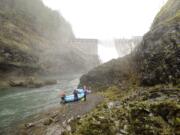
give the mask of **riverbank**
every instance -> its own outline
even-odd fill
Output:
[[[39,88],[50,85],[54,85],[58,83],[60,83],[60,81],[68,79],[66,80],[68,80],[72,78],[78,78],[83,74],[86,72],[80,72],[74,73],[70,72],[67,74],[68,73],[57,74],[43,75],[39,75],[23,76],[8,76],[7,74],[7,76],[0,74],[0,91],[1,89],[14,88]]]
[[[158,135],[172,135],[176,134],[176,135],[180,134],[180,90],[177,86],[159,85],[151,87],[142,87],[129,85],[129,86],[119,88],[114,86],[104,90],[101,94],[105,96],[105,100],[93,110],[86,115],[82,117],[75,119],[69,123],[70,126],[63,135]]]
[[[57,80],[53,79],[44,79],[40,77],[30,76],[28,77],[16,77],[4,78],[1,80],[0,81],[0,88],[10,88],[15,87],[30,88],[38,88],[48,85],[53,85],[57,83]]]
[[[91,94],[87,96],[87,101],[81,101],[73,103],[63,105],[63,106],[52,108],[46,111],[36,115],[22,122],[22,124],[19,124],[18,129],[16,133],[18,135],[20,134],[25,135],[25,134],[32,135],[36,134],[39,135],[44,135],[44,134],[48,135],[52,135],[61,134],[65,131],[67,131],[72,130],[69,128],[71,128],[69,124],[75,119],[77,119],[81,117],[91,111],[99,104],[103,101],[103,96],[98,94]]]
[[[81,74],[70,74],[72,75],[52,76],[45,77],[42,79],[58,80],[58,83],[53,85],[44,86],[40,88],[25,88],[21,87],[5,88],[0,89],[0,109],[1,107],[0,114],[0,120],[1,118],[0,125],[0,134],[7,135],[6,131],[8,132],[16,125],[21,121],[33,115],[35,115],[50,108],[54,107],[59,106],[60,99],[59,98],[59,94],[61,90],[65,91],[68,94],[72,93],[72,90],[78,86],[79,82],[79,78]]]
[[[141,87],[134,85],[126,85],[126,86],[119,88],[115,86],[104,89],[100,92],[91,94],[88,97],[87,101],[81,101],[69,104],[59,107],[52,108],[39,114],[27,119],[20,124],[18,126],[16,134],[19,135],[85,135],[111,135],[120,134],[124,135],[135,134],[140,134],[144,135],[149,134],[156,134],[160,133],[165,134],[179,134],[180,128],[179,129],[180,99],[179,88],[174,86],[168,85],[159,85],[151,87]]]

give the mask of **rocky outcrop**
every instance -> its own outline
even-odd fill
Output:
[[[9,85],[12,87],[21,87],[36,88],[41,87],[47,85],[52,85],[57,83],[57,81],[55,80],[49,80],[41,79],[33,77],[27,77],[29,78],[25,78],[21,79],[23,78],[16,80],[18,79],[14,80],[16,79],[12,79],[9,81]]]
[[[179,40],[180,34],[180,1],[176,0],[169,0],[168,2],[162,9],[156,17],[153,24],[151,29],[143,38],[143,40],[141,44],[136,49],[134,53],[135,53],[135,60],[137,67],[141,83],[145,85],[152,85],[162,83],[169,83],[178,84],[178,83],[180,76],[180,39]]]
[[[57,12],[51,10],[43,5],[43,3],[39,0],[27,1],[15,0],[9,0],[7,1],[1,0],[0,21],[1,26],[0,31],[1,31],[0,38],[1,52],[0,56],[1,66],[5,66],[2,64],[5,63],[11,65],[12,67],[16,67],[20,69],[25,66],[34,69],[34,67],[39,69],[41,68],[40,61],[41,61],[40,57],[43,52],[52,48],[56,48],[58,46],[62,46],[63,42],[62,39],[65,38],[66,40],[74,37],[70,26]],[[7,68],[9,73],[12,71],[17,72],[12,68]],[[24,74],[24,72],[21,73]],[[49,57],[51,56],[46,56]]]
[[[130,55],[116,60],[113,60],[105,64],[94,69],[87,74],[81,77],[80,86],[85,84],[92,86],[90,87],[96,86],[100,87],[105,85],[109,86],[111,84],[121,85],[123,81],[127,80],[127,75],[131,81],[128,82],[132,82],[132,80],[136,80],[136,84],[140,82],[141,85],[152,85],[164,83],[170,83],[177,84],[179,83],[180,73],[180,41],[179,36],[180,38],[180,1],[176,0],[169,0],[168,2],[162,9],[155,19],[151,29],[143,38],[142,42],[136,47]]]
[[[176,18],[174,17],[178,17],[180,11],[179,10],[180,4],[178,0],[168,0],[168,1],[164,7],[162,7],[162,8],[155,18],[152,25],[151,29],[152,29],[159,26],[160,25],[166,23],[171,20],[174,19]]]
[[[89,135],[87,134],[96,135],[132,135],[130,134],[137,135],[162,135],[166,134],[171,135],[180,133],[179,127],[180,123],[179,117],[180,113],[179,100],[179,90],[175,88],[163,88],[159,87],[149,88],[135,88],[134,92],[129,92],[129,90],[123,92],[119,89],[115,87],[110,87],[107,91],[103,93],[107,99],[95,109],[88,114],[83,117],[77,119],[70,123],[71,127],[70,131],[66,130],[66,135]]]
[[[127,56],[123,58],[120,58],[112,60],[111,61],[101,65],[88,72],[88,73],[84,75],[80,78],[80,82],[79,87],[81,87],[84,85],[86,85],[92,87],[92,89],[97,90],[101,90],[105,88],[112,86],[110,85],[115,85],[120,86],[126,81],[130,79],[133,74],[131,69],[132,65],[131,61],[132,61],[131,57],[129,56]]]

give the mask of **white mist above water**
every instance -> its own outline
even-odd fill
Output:
[[[98,45],[98,54],[102,63],[104,63],[111,60],[115,58],[118,58],[118,53],[117,53],[115,45],[114,40],[99,40]]]

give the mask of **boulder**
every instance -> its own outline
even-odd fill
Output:
[[[46,125],[50,125],[53,121],[53,119],[51,118],[46,118],[45,120],[44,118],[43,124]]]

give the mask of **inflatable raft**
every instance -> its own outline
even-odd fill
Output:
[[[83,89],[77,89],[78,93],[78,99],[75,99],[73,94],[71,95],[66,95],[62,101],[61,102],[61,103],[65,103],[74,102],[78,100],[80,100],[84,97],[84,93]]]

